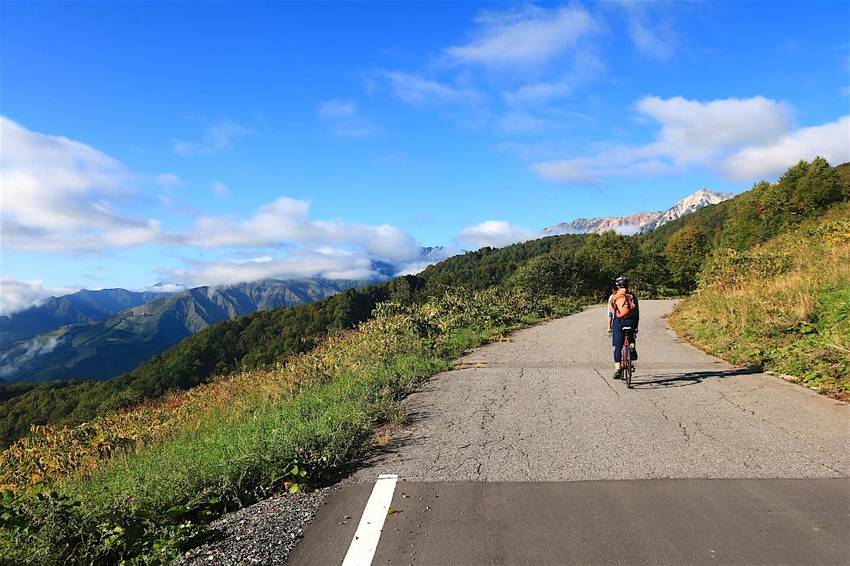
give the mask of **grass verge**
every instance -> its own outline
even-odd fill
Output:
[[[671,326],[689,341],[709,352],[733,363],[757,367],[790,376],[792,380],[839,399],[850,400],[850,212],[845,206],[818,223],[777,238],[744,253],[729,250],[716,254],[704,274],[700,289],[691,297],[681,303],[670,318]]]
[[[225,511],[281,489],[297,490],[325,479],[370,447],[375,427],[401,416],[399,401],[421,380],[450,366],[450,361],[466,350],[550,316],[569,314],[580,307],[575,301],[552,299],[537,302],[522,294],[493,289],[476,292],[449,290],[443,296],[415,306],[381,305],[375,317],[355,331],[339,333],[309,353],[293,357],[274,371],[232,377],[240,385],[227,388],[220,384],[193,391],[195,412],[190,417],[173,417],[186,426],[171,426],[167,433],[114,452],[105,461],[65,470],[70,473],[28,483],[26,474],[6,474],[19,483],[15,491],[6,491],[0,501],[0,554],[14,563],[42,564],[75,563],[159,563],[169,561],[206,536],[205,524]],[[55,445],[41,444],[26,458],[5,461],[21,466],[50,455]],[[87,455],[98,446],[95,438],[79,451]],[[184,415],[186,403],[172,400],[177,415]],[[160,412],[149,412],[152,423],[169,419]]]

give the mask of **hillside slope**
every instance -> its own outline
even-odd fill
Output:
[[[461,286],[471,289],[483,289],[493,285],[502,284],[521,264],[534,257],[555,251],[570,254],[580,248],[586,235],[562,235],[537,239],[499,248],[484,247],[477,250],[454,256],[428,267],[418,275],[426,281],[429,290],[434,291],[443,286]]]
[[[106,319],[84,323],[78,322],[15,344],[0,355],[0,379],[10,383],[74,378],[93,379],[107,379],[133,369],[150,358],[211,324],[268,309],[311,303],[363,283],[352,281],[334,281],[318,279],[301,279],[288,281],[268,280],[225,287],[200,287],[168,295],[122,311]]]
[[[304,305],[265,310],[209,326],[130,371],[106,381],[54,381],[45,383],[0,385],[0,423],[0,444],[5,445],[24,434],[32,424],[62,423],[71,424],[83,422],[101,414],[161,396],[168,391],[187,389],[239,368],[251,368],[272,364],[291,354],[308,350],[327,332],[350,327],[368,318],[377,304],[390,296],[390,289],[400,284],[394,283],[360,289],[349,289],[323,300]]]
[[[167,293],[155,292],[137,292],[117,289],[84,290],[58,297],[51,297],[40,304],[9,315],[0,316],[0,350],[10,346],[12,342],[25,339],[54,330],[65,325],[91,322],[107,318],[121,311],[167,296]]]
[[[718,251],[706,267],[700,290],[679,305],[670,320],[673,327],[690,341],[711,353],[737,364],[760,367],[791,376],[794,380],[836,397],[850,401],[850,207],[846,206],[830,213],[823,219],[743,252],[730,249]]]

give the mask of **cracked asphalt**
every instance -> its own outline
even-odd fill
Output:
[[[295,564],[341,564],[377,475],[398,474],[399,480],[372,564],[684,564],[848,564],[850,555],[850,406],[772,376],[733,367],[681,341],[663,320],[675,301],[641,301],[641,324],[633,390],[612,379],[613,362],[602,306],[515,333],[508,341],[490,344],[464,356],[458,369],[437,375],[405,400],[407,420],[385,449],[374,452],[348,478],[334,487],[289,560]]]
[[[642,319],[638,342],[639,357],[632,390],[612,379],[613,365],[602,306],[515,333],[508,342],[497,342],[475,350],[461,360],[464,368],[438,375],[406,400],[408,423],[394,437],[386,450],[372,455],[350,480],[372,482],[379,473],[395,473],[410,481],[556,481],[670,478],[821,478],[850,476],[850,406],[778,378],[733,367],[700,351],[679,339],[667,326],[662,316],[671,311],[675,301],[641,301]]]

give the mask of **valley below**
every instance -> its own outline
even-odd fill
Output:
[[[37,382],[64,379],[83,379],[104,380],[129,371],[184,339],[210,325],[263,310],[307,304],[346,290],[364,286],[365,282],[341,280],[304,279],[286,281],[268,280],[225,287],[201,287],[169,294],[154,294],[155,298],[116,313],[104,319],[70,323],[44,333],[15,342],[6,339],[4,348],[0,352],[0,379],[8,383]],[[21,319],[36,319],[40,310],[44,328],[50,320],[46,305],[4,318],[8,327],[19,327]],[[100,293],[85,290],[87,296]],[[99,312],[109,312],[105,307]],[[108,290],[113,294],[120,290]]]

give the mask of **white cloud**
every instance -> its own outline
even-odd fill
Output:
[[[566,96],[604,73],[605,65],[597,55],[598,45],[594,37],[605,28],[589,11],[578,5],[549,8],[527,5],[520,8],[501,11],[483,11],[476,17],[469,41],[443,49],[440,55],[431,59],[424,72],[410,72],[402,70],[383,70],[376,74],[395,97],[413,106],[446,108],[451,105],[462,107],[452,117],[463,125],[476,129],[486,127],[506,134],[539,131],[543,128],[540,115],[548,102]]]
[[[376,134],[378,130],[373,124],[360,113],[356,102],[348,100],[335,100],[322,101],[317,110],[317,114],[334,136],[342,138],[364,138]]]
[[[162,173],[155,177],[156,182],[161,186],[167,187],[169,188],[182,186],[182,181],[177,175],[170,173]]]
[[[674,53],[674,48],[671,41],[660,36],[657,31],[653,30],[643,21],[639,19],[633,19],[630,23],[630,34],[635,44],[641,52],[652,57],[663,59],[670,58]]]
[[[216,180],[212,184],[211,188],[212,192],[220,196],[226,196],[230,194],[230,190],[228,186],[224,183],[220,181]]]
[[[3,144],[0,160],[0,194],[2,198],[2,226],[3,248],[37,251],[92,250],[139,245],[156,241],[165,237],[157,220],[137,218],[126,203],[134,197],[133,186],[140,178],[129,171],[122,163],[83,143],[63,137],[33,132],[4,117],[0,117],[0,132]],[[167,175],[162,180],[173,182],[174,178]]]
[[[623,150],[618,152],[607,152],[591,158],[580,158],[540,162],[532,165],[532,170],[545,179],[556,181],[568,181],[591,186],[600,185],[604,178],[622,176],[659,175],[670,171],[672,167],[669,163],[663,160],[654,158],[645,158],[646,154],[638,150]]]
[[[759,178],[778,176],[790,166],[802,159],[810,160],[817,156],[822,156],[834,165],[850,161],[850,116],[844,116],[838,120],[824,125],[802,128],[764,144],[743,148],[724,160],[720,168],[731,177],[738,180],[753,180]]]
[[[453,86],[414,74],[398,71],[382,71],[381,75],[388,81],[393,94],[404,102],[413,105],[422,105],[440,103],[471,103],[480,99],[480,94],[472,89]]]
[[[186,290],[189,288],[185,285],[169,281],[161,281],[151,286],[141,289],[144,291],[166,293],[174,293]]]
[[[503,116],[500,120],[498,126],[499,130],[505,133],[512,134],[538,132],[546,127],[547,121],[530,113],[522,111],[513,111]]]
[[[311,250],[300,250],[290,255],[276,258],[265,256],[241,260],[205,261],[191,261],[186,269],[173,270],[166,273],[167,277],[177,280],[188,286],[213,285],[224,285],[254,281],[270,278],[283,279],[307,277],[320,277],[331,279],[373,280],[379,278],[380,274],[374,269],[372,261],[367,257],[350,251],[324,247]]]
[[[405,231],[390,225],[370,225],[356,224],[339,221],[313,220],[309,218],[309,202],[281,196],[273,202],[263,206],[249,219],[241,219],[224,216],[207,216],[199,219],[190,234],[186,235],[184,241],[190,245],[209,248],[238,247],[272,247],[294,243],[311,246],[347,246],[389,261],[405,261],[417,257],[420,252],[420,245]]]
[[[568,49],[574,47],[584,38],[596,30],[597,24],[588,12],[580,6],[569,6],[549,10],[533,6],[527,6],[523,9],[504,12],[485,12],[475,19],[478,26],[473,40],[467,44],[446,49],[446,54],[453,60],[460,63],[494,66],[520,66],[535,65],[548,62]]]
[[[640,232],[640,227],[632,224],[624,224],[614,227],[614,232],[621,235],[634,235]]]
[[[7,119],[1,118],[3,147],[0,169],[2,184],[2,244],[4,249],[45,252],[106,252],[120,248],[155,244],[164,246],[206,250],[249,249],[285,250],[287,255],[262,266],[256,261],[240,269],[246,274],[274,269],[280,274],[315,275],[343,277],[347,274],[361,277],[373,272],[372,261],[399,265],[421,260],[420,246],[408,233],[392,225],[371,225],[309,218],[309,202],[285,197],[274,200],[247,217],[199,214],[192,228],[183,232],[166,232],[157,219],[142,219],[137,217],[139,205],[146,201],[131,188],[136,181],[171,182],[171,177],[141,176],[131,172],[120,162],[82,143],[65,138],[32,132]],[[225,260],[198,271],[199,277],[206,273],[223,281],[224,273],[212,270],[217,264],[221,270],[238,269]],[[227,186],[217,180],[212,186],[213,191],[225,194]],[[3,297],[15,297],[11,290]]]
[[[36,357],[48,354],[56,348],[62,339],[62,337],[47,335],[39,335],[17,344],[11,349],[0,354],[0,377],[11,374],[23,366],[27,362]]]
[[[578,88],[603,75],[605,71],[605,64],[601,59],[589,50],[583,50],[575,54],[569,66],[559,70],[558,76],[554,78],[525,84],[502,95],[508,104],[515,105],[541,104],[571,94]]]
[[[321,118],[329,118],[334,119],[348,117],[357,114],[357,106],[354,101],[346,100],[334,100],[326,100],[320,104],[318,109],[318,113]]]
[[[556,80],[535,82],[524,85],[511,92],[505,93],[505,99],[511,104],[518,104],[531,102],[536,103],[543,102],[562,97],[571,93],[574,89],[576,85],[569,77]]]
[[[617,4],[624,11],[628,28],[629,37],[640,53],[647,57],[658,59],[668,59],[674,55],[677,42],[676,35],[668,21],[656,21],[651,23],[651,4],[647,2],[628,2],[624,1]]]
[[[673,157],[676,161],[699,162],[731,148],[770,141],[783,134],[789,129],[791,122],[791,108],[785,103],[771,100],[760,96],[745,99],[731,98],[702,102],[676,97],[665,99],[654,97],[643,98],[637,104],[638,111],[662,124],[657,144],[658,151]]]
[[[417,262],[413,262],[409,264],[403,265],[395,275],[396,276],[415,275],[420,273],[428,267],[438,262],[436,261],[419,261]]]
[[[430,248],[428,252],[419,260],[400,265],[396,276],[411,275],[418,274],[429,266],[444,260],[450,257],[457,255],[463,251],[458,248],[453,246],[440,246],[435,248]]]
[[[39,304],[51,296],[60,296],[74,291],[77,289],[50,289],[43,287],[43,280],[18,280],[12,277],[3,275],[0,279],[0,316],[11,314]]]
[[[555,101],[575,94],[583,87],[607,74],[601,35],[612,32],[630,36],[637,50],[648,57],[667,58],[673,55],[678,43],[668,11],[633,2],[613,4],[625,16],[618,19],[622,29],[610,30],[608,12],[603,6],[586,8],[577,3],[551,7],[542,7],[528,4],[503,10],[485,10],[476,17],[467,40],[444,49],[429,61],[426,72],[385,71],[381,74],[395,96],[410,104],[418,106],[465,103],[465,110],[474,109],[476,116],[459,115],[454,118],[474,127],[486,126],[507,134],[542,130],[542,124],[517,120],[516,110],[533,110],[539,116]]]
[[[539,232],[498,220],[489,220],[463,229],[456,239],[460,242],[468,243],[478,248],[487,246],[494,247],[502,247],[515,243],[532,239],[539,236]]]
[[[224,119],[213,124],[206,129],[200,141],[194,142],[179,140],[173,140],[173,150],[175,154],[180,156],[199,155],[210,155],[219,153],[230,146],[235,138],[251,135],[254,131],[232,120]]]
[[[791,108],[785,103],[759,96],[745,99],[731,98],[702,102],[677,97],[671,98],[645,97],[637,102],[636,107],[641,115],[658,123],[660,128],[654,141],[640,146],[610,146],[593,155],[538,162],[530,166],[538,175],[549,180],[566,181],[589,185],[597,184],[610,177],[625,176],[656,175],[694,165],[712,167],[728,173],[731,166],[724,165],[727,159],[747,148],[765,146],[770,147],[788,134],[791,128]]]

